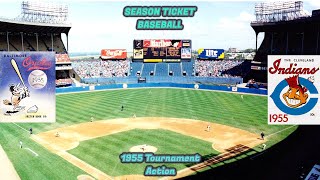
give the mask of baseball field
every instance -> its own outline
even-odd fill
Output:
[[[251,156],[262,151],[262,144],[269,148],[283,139],[296,130],[297,126],[268,126],[267,121],[267,97],[263,96],[200,90],[161,88],[145,88],[143,89],[126,89],[64,94],[57,95],[56,102],[57,114],[56,123],[51,124],[47,123],[35,124],[21,123],[17,124],[11,123],[0,123],[0,143],[21,179],[47,179],[50,175],[50,179],[81,179],[82,175],[87,175],[97,179],[140,179],[147,164],[122,164],[119,157],[122,152],[153,152],[157,154],[190,154],[199,153],[203,158],[204,162],[197,164],[184,163],[176,164],[164,164],[177,169],[177,176],[169,178],[175,178],[187,176],[198,171],[202,171],[236,161],[247,156]],[[264,140],[259,138],[262,131],[266,136]],[[32,126],[34,134],[30,135],[28,131]],[[23,148],[19,148],[19,141],[23,142]],[[162,164],[150,164],[154,166],[164,165]],[[210,124],[210,131],[206,128]],[[58,131],[59,137],[55,137]]]

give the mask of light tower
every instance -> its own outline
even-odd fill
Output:
[[[68,6],[64,4],[53,3],[49,2],[35,2],[23,1],[21,4],[21,14],[15,19],[22,21],[39,23],[60,24],[67,24],[68,18]]]
[[[287,2],[270,2],[258,3],[255,5],[255,9],[256,21],[252,23],[255,23],[272,22],[287,21],[301,18],[308,17],[307,13],[303,10],[303,2],[301,1],[289,1]]]

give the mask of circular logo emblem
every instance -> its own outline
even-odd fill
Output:
[[[28,81],[29,83],[32,88],[37,89],[41,89],[46,86],[47,82],[47,75],[41,70],[34,70],[29,74]]]
[[[296,76],[292,76],[294,77],[291,77],[281,81],[275,88],[273,92],[270,97],[271,97],[277,107],[283,112],[292,115],[301,115],[306,113],[313,109],[313,108],[316,104],[318,100],[318,98],[310,98],[311,93],[312,94],[318,94],[318,92],[316,88],[313,83],[306,79],[301,77]],[[284,89],[284,94],[283,92]]]

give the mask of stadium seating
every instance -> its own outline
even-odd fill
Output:
[[[37,50],[36,37],[31,35],[24,35],[23,41],[24,43],[24,51],[35,51]]]
[[[43,44],[45,46],[41,46],[46,48],[42,50],[45,51],[54,51],[54,49],[52,49],[51,44],[52,44],[51,37],[50,35],[43,35],[39,37],[39,44]]]
[[[157,63],[144,63],[143,66],[143,68],[141,76],[150,76],[150,72],[153,71],[155,71],[155,64]]]
[[[63,53],[67,52],[65,47],[62,41],[60,33],[59,35],[54,35],[53,38],[53,42],[54,48],[57,53]]]
[[[130,69],[130,76],[137,76],[137,72],[140,71],[141,73],[143,63],[141,62],[131,62],[130,65],[131,66]]]
[[[139,76],[146,78],[146,83],[183,83],[224,84],[237,84],[243,82],[241,75],[245,74],[243,64],[244,60],[225,60],[195,61],[176,63],[154,63],[132,62],[128,60],[120,60],[122,61],[110,60],[106,61],[102,60],[80,60],[72,61],[72,67],[81,79],[81,83],[107,84],[130,83],[138,83],[137,71],[141,73]],[[245,65],[246,67],[246,71],[250,71],[250,63]],[[194,75],[194,71],[197,71],[197,76]],[[170,71],[172,75],[168,75]]]
[[[182,62],[182,71],[186,71],[187,76],[192,76],[192,75],[194,71],[194,60],[193,60],[189,62]]]
[[[129,69],[129,61],[127,60],[119,60],[121,61],[113,60],[104,61],[100,60],[83,60],[79,61],[74,61],[72,62],[72,66],[76,73],[82,78],[95,78],[104,77],[108,78],[113,77],[125,77],[128,75]]]
[[[0,33],[0,51],[7,51],[7,42],[6,33]]]
[[[182,64],[180,63],[170,63],[169,66],[169,72],[172,71],[173,72],[173,76],[181,76],[182,74],[181,70],[182,68]]]
[[[211,77],[209,76],[216,77],[227,77],[232,76],[231,74],[227,74],[226,71],[239,65],[244,61],[242,60],[197,60],[195,64],[195,70],[198,75],[198,76],[205,77]]]
[[[37,48],[36,35],[31,33],[24,33],[23,36],[23,40],[22,39],[21,33],[9,33],[9,51],[37,51]],[[61,36],[62,35],[54,35],[53,38],[53,49],[52,47],[52,43],[51,34],[43,34],[38,36],[38,45],[39,51],[55,51],[58,53],[66,53],[66,49],[62,41]],[[6,33],[1,33],[0,36],[0,51],[7,51],[8,49],[7,41],[7,37]],[[23,42],[23,46],[22,47],[22,42]]]
[[[62,63],[66,62],[70,63],[71,62],[69,57],[68,54],[56,54],[56,62],[58,63]]]
[[[22,51],[21,35],[19,34],[13,34],[9,35],[9,41],[10,47],[9,45],[10,51]]]
[[[158,63],[154,65],[156,66],[156,68],[155,75],[158,76],[168,76],[168,63]]]

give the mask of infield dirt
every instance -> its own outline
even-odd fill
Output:
[[[69,162],[83,170],[92,176],[98,179],[140,179],[144,176],[138,175],[134,175],[115,177],[110,176],[103,172],[97,169],[76,157],[68,153],[67,151],[77,147],[81,141],[88,140],[134,129],[163,129],[168,130],[203,140],[212,143],[212,148],[224,154],[230,152],[229,148],[241,145],[251,148],[265,141],[259,140],[259,134],[255,134],[244,130],[224,125],[198,120],[175,118],[149,117],[144,117],[142,118],[122,118],[110,120],[97,121],[78,124],[45,132],[32,136],[32,139],[45,147],[52,152],[57,154]],[[177,177],[181,177],[189,175],[195,171],[191,169],[196,167],[190,167],[177,172]],[[209,161],[198,164],[197,168],[205,167],[205,165],[210,165],[218,162],[216,161]],[[227,154],[227,158],[237,155],[243,151]],[[210,131],[207,131],[207,126],[210,125]],[[54,136],[59,131],[59,137]],[[125,149],[122,151],[129,151],[129,149]]]

